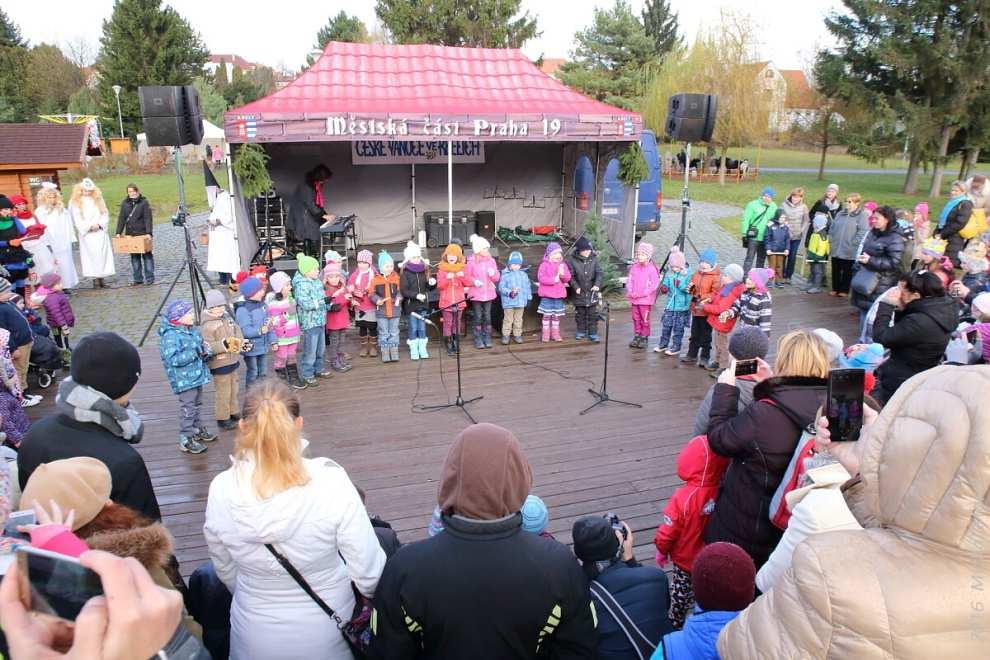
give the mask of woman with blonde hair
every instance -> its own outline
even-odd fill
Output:
[[[61,278],[63,289],[67,292],[78,285],[79,279],[75,266],[72,245],[76,239],[71,217],[64,205],[61,192],[53,182],[43,182],[36,198],[36,202],[34,214],[38,221],[46,227],[45,234],[54,257],[56,269]]]
[[[797,330],[780,337],[774,369],[758,358],[757,384],[753,391],[753,403],[739,411],[739,390],[735,382],[735,362],[720,375],[713,394],[707,434],[713,453],[733,459],[723,481],[712,517],[705,530],[704,539],[707,543],[726,541],[739,545],[751,556],[758,569],[765,562],[779,541],[782,533],[769,519],[770,501],[782,478],[804,429],[815,421],[817,411],[824,401],[830,364],[827,346],[821,338],[809,330]]]
[[[81,263],[83,276],[94,278],[94,287],[102,289],[105,285],[104,278],[115,275],[114,259],[108,230],[109,214],[101,191],[90,178],[85,178],[74,186],[70,200],[69,209],[76,232],[79,238]]]
[[[297,396],[279,381],[265,380],[257,382],[246,397],[231,467],[217,476],[210,485],[204,528],[210,554],[218,576],[232,592],[230,657],[329,658],[351,659],[351,653],[337,626],[286,570],[278,555],[294,567],[320,599],[346,621],[356,604],[351,582],[364,596],[373,596],[386,561],[360,497],[344,469],[327,458],[303,458],[302,420]]]

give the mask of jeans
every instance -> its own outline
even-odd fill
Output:
[[[427,337],[426,326],[425,321],[416,318],[410,315],[408,318],[408,339],[418,339]]]
[[[700,357],[701,361],[706,361],[710,358],[712,335],[712,327],[707,321],[707,316],[692,316],[691,323],[690,338],[687,356],[690,358]]]
[[[155,268],[152,252],[140,254],[130,254],[133,278],[133,282],[149,284],[153,283],[155,278],[154,270]],[[142,264],[143,266],[143,275],[142,272]]]
[[[324,372],[324,359],[326,339],[323,326],[316,326],[302,331],[303,341],[302,357],[298,359],[298,367],[302,378],[307,381],[314,379],[315,375]]]
[[[215,417],[217,421],[224,421],[230,419],[232,414],[236,414],[239,408],[238,401],[239,380],[237,370],[223,374],[216,374],[213,376],[215,388]]]
[[[650,317],[652,305],[643,305],[633,304],[631,306],[634,334],[638,336],[649,337],[650,333]]]
[[[754,258],[756,263],[756,267],[760,268],[764,267],[766,259],[766,248],[765,244],[762,240],[758,240],[750,237],[747,249],[747,253],[744,261],[743,268],[744,274],[748,273],[754,263]]]
[[[811,271],[809,283],[811,288],[821,288],[824,281],[826,270],[826,262],[822,261],[810,262],[810,271]]]
[[[859,312],[859,318],[860,334],[858,338],[858,343],[869,343],[868,341],[866,323],[869,311],[860,309]]]
[[[853,274],[853,267],[855,263],[853,260],[842,259],[832,257],[832,288],[835,293],[849,293]]]
[[[800,238],[795,240],[791,240],[789,246],[789,252],[786,263],[784,275],[785,279],[790,280],[794,273],[799,249],[803,241]]]
[[[377,317],[378,333],[378,344],[381,349],[396,348],[399,346],[399,317],[387,318],[382,314]]]
[[[202,403],[202,386],[196,388],[184,391],[178,394],[180,409],[180,434],[188,438],[194,436],[201,430],[200,421],[200,414]]]
[[[473,321],[476,328],[476,332],[485,332],[491,325],[491,317],[492,301],[472,301],[472,311]]]
[[[597,305],[587,306],[575,305],[575,311],[576,329],[577,333],[583,333],[590,336],[597,336],[598,332],[598,324]]]
[[[679,352],[681,347],[685,327],[687,323],[690,314],[689,310],[679,311],[666,310],[662,316],[661,325],[661,332],[658,347],[666,347],[670,350]]]
[[[246,389],[250,387],[253,382],[266,376],[268,353],[263,354],[254,356],[248,355],[244,356],[246,376]]]

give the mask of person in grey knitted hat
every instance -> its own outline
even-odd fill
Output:
[[[729,340],[729,353],[737,361],[760,359],[765,359],[769,351],[769,341],[767,335],[758,326],[738,325]],[[705,434],[708,427],[710,411],[715,385],[711,385],[696,414],[694,429],[694,436]],[[747,407],[753,400],[753,391],[757,383],[752,376],[741,376],[736,379],[736,385],[739,390],[739,412]]]

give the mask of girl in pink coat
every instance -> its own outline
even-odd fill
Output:
[[[652,259],[655,247],[645,241],[639,243],[636,249],[636,260],[629,268],[626,286],[626,295],[631,304],[631,310],[634,329],[634,340],[628,345],[632,348],[645,349],[648,344],[650,333],[650,315],[661,283],[659,271]]]
[[[491,314],[492,302],[498,295],[496,285],[500,278],[500,271],[496,262],[490,253],[490,243],[482,237],[472,234],[469,239],[472,247],[472,254],[465,267],[465,279],[467,298],[471,301],[474,324],[474,340],[476,349],[491,348],[492,331]]]
[[[542,341],[547,343],[551,340],[559,342],[563,340],[560,334],[560,320],[564,315],[565,311],[564,300],[567,294],[566,284],[571,280],[571,274],[569,268],[563,260],[563,252],[561,246],[555,242],[549,242],[546,248],[544,258],[538,270],[538,294],[540,298],[538,313],[542,315]]]

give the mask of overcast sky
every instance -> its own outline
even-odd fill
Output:
[[[201,34],[210,50],[215,53],[236,53],[247,59],[272,66],[300,67],[315,41],[315,33],[329,17],[342,9],[358,15],[371,27],[376,21],[373,0],[281,0],[266,4],[258,0],[168,0]],[[673,0],[671,5],[679,13],[682,33],[691,39],[702,26],[717,22],[721,9],[746,12],[756,21],[761,42],[761,58],[772,60],[779,68],[806,68],[817,45],[824,45],[828,38],[822,19],[829,11],[843,6],[838,0]],[[97,49],[103,19],[111,14],[114,0],[48,0],[3,0],[2,6],[30,42],[62,43],[84,37]],[[573,46],[574,32],[591,24],[594,7],[611,6],[611,0],[523,0],[523,7],[537,16],[541,37],[527,43],[523,49],[530,57],[567,57]],[[631,0],[634,11],[639,13],[644,0]]]

